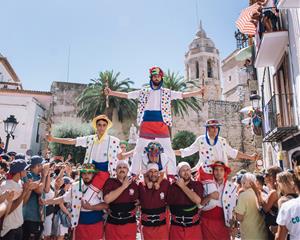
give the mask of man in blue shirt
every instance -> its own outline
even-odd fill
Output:
[[[42,218],[40,208],[39,202],[39,198],[42,194],[44,190],[45,182],[46,177],[49,171],[49,164],[44,164],[45,160],[40,156],[32,156],[30,162],[30,170],[25,181],[31,180],[35,182],[40,182],[37,188],[33,189],[31,193],[28,201],[23,207],[24,224],[23,225],[23,240],[32,239],[31,236],[34,236],[33,239],[40,239],[43,228]]]

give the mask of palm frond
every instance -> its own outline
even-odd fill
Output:
[[[77,114],[85,120],[91,120],[94,116],[108,112],[113,112],[113,108],[117,110],[118,118],[121,122],[126,118],[134,116],[136,113],[137,108],[137,104],[135,101],[128,99],[118,99],[120,98],[109,96],[109,109],[106,109],[106,96],[104,96],[103,91],[105,87],[107,82],[109,87],[114,91],[128,92],[132,90],[133,81],[129,80],[129,78],[119,81],[120,72],[115,72],[112,70],[108,71],[100,72],[98,78],[94,79],[91,79],[91,81],[78,97],[76,100],[77,104],[78,110]]]

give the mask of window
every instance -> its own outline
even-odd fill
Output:
[[[213,76],[212,65],[212,61],[209,59],[207,62],[207,76],[208,78],[212,78]]]
[[[40,135],[39,134],[40,122],[38,122],[37,128],[36,139],[36,143],[39,143]]]
[[[196,61],[196,79],[199,79],[200,75],[199,68],[199,63],[200,62]]]

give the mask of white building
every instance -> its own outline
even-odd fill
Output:
[[[249,98],[251,94],[257,93],[258,87],[257,81],[252,63],[252,46],[249,46],[243,49],[237,49],[224,59],[221,67],[222,71],[223,85],[223,95],[225,101],[233,101],[240,102],[245,105],[250,104]]]
[[[257,68],[260,91],[262,98],[262,108],[264,112],[264,156],[266,168],[273,165],[279,165],[285,168],[292,168],[292,160],[297,161],[298,166],[300,163],[300,134],[299,130],[300,122],[299,116],[300,104],[300,8],[300,0],[279,0],[277,6],[279,12],[277,20],[272,26],[272,31],[267,31],[262,28],[257,30],[257,34],[255,35],[256,53],[255,67]],[[269,10],[263,8],[263,12]],[[264,16],[262,12],[261,22]]]
[[[4,120],[11,115],[14,115],[18,122],[17,126],[14,133],[14,139],[10,138],[8,147],[8,151],[14,151],[20,153],[26,153],[27,150],[31,150],[33,154],[37,154],[42,148],[42,144],[43,140],[41,136],[44,136],[47,127],[45,121],[50,104],[51,98],[51,92],[44,92],[23,90],[21,82],[6,58],[0,55],[0,133],[0,137],[5,144],[7,134],[4,132]]]

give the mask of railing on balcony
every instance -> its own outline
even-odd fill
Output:
[[[256,36],[256,40],[262,41],[261,40],[263,36],[263,33],[275,32],[276,31],[281,31],[285,30],[282,26],[278,13],[279,13],[279,10],[275,7],[269,7],[267,8],[262,8],[262,11],[258,18],[258,33]]]
[[[293,98],[292,94],[275,94],[266,105],[264,111],[264,130],[265,136],[264,141],[269,142],[275,142],[279,141],[296,132],[297,132],[297,128],[294,124],[294,119],[292,106],[292,102]]]

